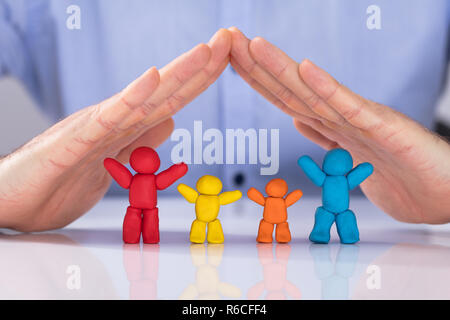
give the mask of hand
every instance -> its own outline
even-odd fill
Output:
[[[367,161],[374,165],[375,171],[360,187],[370,200],[391,216],[401,221],[419,223],[444,223],[450,221],[450,147],[448,143],[408,117],[388,107],[368,100],[352,92],[310,61],[305,60],[299,64],[269,42],[259,37],[250,41],[237,28],[230,28],[232,35],[231,66],[257,91],[280,109],[293,117],[294,124],[300,133],[326,150],[341,147],[350,151],[356,164]]]
[[[98,104],[85,108],[63,120],[32,140],[21,148],[0,161],[0,227],[15,229],[21,231],[38,231],[63,227],[76,219],[93,206],[104,195],[112,179],[103,167],[103,158],[112,157],[123,163],[128,162],[130,154],[137,146],[156,147],[168,137],[173,129],[173,121],[170,117],[196,97],[215,81],[228,64],[231,44],[231,36],[228,30],[221,29],[217,32],[207,45],[201,44],[177,58],[159,71],[155,68],[151,68],[116,95]]]

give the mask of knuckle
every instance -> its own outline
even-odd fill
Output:
[[[119,98],[119,102],[128,108],[128,109],[133,110],[135,109],[135,106],[127,100],[127,99],[123,93],[121,93]]]
[[[183,96],[176,94],[172,94],[167,100],[167,104],[169,108],[170,112],[176,112],[178,109],[179,108],[183,106],[185,100]]]
[[[319,96],[313,93],[312,94],[304,99],[305,103],[313,109],[315,109],[318,105],[320,100]]]
[[[149,101],[145,101],[142,105],[142,107],[140,108],[143,115],[144,116],[148,116],[150,114],[156,109],[156,105],[152,103]]]
[[[355,119],[360,115],[363,108],[364,107],[360,104],[355,104],[353,105],[342,112],[342,116],[349,121],[351,121]]]

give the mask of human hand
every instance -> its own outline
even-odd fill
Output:
[[[112,157],[123,163],[128,162],[130,154],[137,146],[156,147],[168,137],[173,129],[173,121],[170,117],[196,97],[215,81],[228,64],[231,44],[231,36],[228,30],[220,29],[207,44],[201,44],[177,58],[161,69],[151,68],[116,95],[96,105],[87,107],[59,122],[15,152],[0,160],[0,227],[15,229],[21,231],[36,231],[59,228],[69,224],[88,210],[102,197],[108,188],[111,178],[103,167],[103,158]]]
[[[372,176],[360,185],[362,190],[371,201],[391,216],[400,221],[418,223],[444,223],[450,221],[450,145],[445,141],[408,117],[388,107],[366,99],[354,93],[307,59],[298,64],[278,48],[262,38],[248,39],[236,28],[230,28],[232,36],[231,64],[247,83],[272,103],[293,118],[295,126],[300,133],[326,150],[339,147],[349,150],[356,164],[367,161],[373,164],[375,170]]]

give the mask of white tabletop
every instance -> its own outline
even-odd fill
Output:
[[[225,234],[225,243],[221,245],[192,245],[188,240],[189,228],[194,216],[194,206],[179,198],[159,198],[161,240],[159,245],[126,245],[122,243],[121,227],[124,213],[128,204],[126,198],[106,198],[84,216],[64,229],[47,233],[19,234],[6,230],[0,230],[0,299],[30,298],[75,299],[205,299],[209,298],[226,299],[399,299],[407,298],[450,299],[450,226],[413,225],[396,222],[363,198],[352,199],[351,207],[358,217],[361,240],[357,245],[340,245],[333,226],[331,243],[327,245],[311,244],[308,240],[316,207],[320,205],[320,198],[304,198],[289,209],[289,222],[293,239],[289,244],[257,244],[255,239],[263,208],[245,199],[222,208],[220,216]]]

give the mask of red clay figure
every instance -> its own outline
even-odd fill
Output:
[[[288,223],[287,222],[287,208],[299,200],[302,195],[302,191],[298,189],[293,191],[283,198],[289,190],[287,184],[284,179],[276,178],[268,182],[265,188],[268,197],[264,197],[261,192],[254,188],[250,188],[247,193],[248,198],[264,207],[263,218],[260,223],[257,239],[258,242],[267,243],[271,243],[273,240],[272,236],[275,223],[276,225],[276,231],[275,233],[276,241],[282,243],[286,243],[291,240],[291,236]]]
[[[188,168],[186,164],[182,163],[173,165],[168,169],[157,174],[154,173],[160,168],[160,159],[157,153],[154,149],[146,147],[139,147],[132,152],[130,158],[130,165],[138,173],[133,176],[127,168],[115,159],[107,158],[103,161],[106,169],[122,188],[129,189],[129,199],[130,205],[127,209],[123,225],[123,241],[126,243],[138,243],[140,240],[140,235],[142,231],[143,243],[159,243],[159,223],[157,203],[157,190],[162,190],[167,188],[177,180],[186,174]]]

